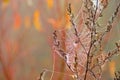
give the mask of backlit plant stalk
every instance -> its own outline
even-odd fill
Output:
[[[97,0],[83,0],[83,5],[84,5],[81,9],[79,14],[76,16],[82,16],[78,19],[82,20],[82,21],[79,27],[75,21],[76,21],[76,18],[72,11],[71,4],[68,4],[68,6],[67,11],[70,18],[71,27],[70,29],[66,29],[64,28],[60,30],[55,30],[53,33],[53,44],[52,49],[53,47],[54,52],[61,56],[62,60],[63,58],[67,66],[72,72],[74,75],[74,79],[77,80],[101,80],[103,72],[103,67],[109,60],[110,59],[115,55],[120,54],[120,43],[119,41],[115,43],[116,45],[116,47],[112,50],[108,52],[106,52],[102,49],[102,45],[103,39],[104,39],[106,34],[110,33],[111,30],[113,26],[113,24],[118,13],[119,13],[120,3],[118,5],[113,14],[106,25],[104,31],[99,31],[99,30],[101,27],[101,25],[97,22],[100,17],[102,17],[102,12],[104,11],[108,4],[108,0],[101,0],[103,1]],[[63,35],[62,30],[66,31],[65,32],[66,39],[60,39],[60,36]],[[64,45],[66,49],[63,49],[62,44],[63,41],[66,44]],[[102,3],[105,1],[106,1],[106,3]]]

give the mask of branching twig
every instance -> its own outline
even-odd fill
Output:
[[[54,50],[64,59],[66,64],[69,68],[75,75],[76,76],[76,80],[87,80],[89,75],[90,75],[96,80],[101,80],[101,76],[103,71],[102,70],[102,65],[103,65],[113,56],[119,54],[120,50],[120,43],[118,42],[116,43],[116,47],[115,49],[111,51],[107,54],[106,55],[101,52],[104,52],[102,49],[102,42],[104,38],[105,35],[111,30],[113,26],[112,25],[119,11],[120,3],[117,7],[110,20],[108,21],[107,26],[104,26],[108,29],[102,32],[99,32],[97,29],[98,26],[100,29],[100,25],[97,22],[97,21],[100,16],[102,12],[106,7],[108,4],[107,2],[106,5],[104,5],[102,10],[100,11],[99,12],[100,5],[99,0],[96,1],[96,6],[94,10],[93,3],[91,0],[85,0],[84,3],[84,12],[83,10],[79,10],[79,14],[78,12],[79,15],[81,11],[83,11],[85,15],[81,17],[84,17],[83,22],[83,27],[87,27],[86,28],[82,28],[85,29],[87,28],[86,33],[88,33],[87,35],[81,34],[80,36],[79,34],[80,32],[78,28],[80,26],[77,26],[75,22],[76,18],[78,18],[78,14],[75,18],[72,11],[71,4],[68,5],[67,11],[70,18],[71,25],[74,32],[73,34],[70,30],[67,31],[72,33],[71,34],[72,37],[68,39],[72,39],[72,40],[70,40],[72,44],[70,44],[71,47],[72,45],[72,50],[68,50],[64,51],[61,46],[61,42],[58,37],[62,34],[57,35],[57,31],[54,31],[53,35],[54,47],[55,48]],[[84,44],[82,40],[81,35],[83,36],[84,35],[84,37],[83,39],[90,37],[89,40],[89,46],[87,46],[89,48],[86,48],[86,45]],[[84,68],[84,72],[83,70],[84,76],[79,74],[81,73],[80,72],[79,69],[82,69],[78,66],[83,66]],[[68,44],[66,40],[64,40],[65,45],[66,43],[65,47],[68,49],[71,49],[66,47],[70,47],[66,44]],[[84,54],[83,52],[80,53],[78,48],[79,48],[78,46],[84,50]],[[85,60],[83,64],[81,64],[82,62],[80,58],[81,58],[81,55],[84,59],[85,57]],[[97,73],[93,70],[97,68],[99,68],[98,71],[98,73]],[[94,63],[95,59],[97,62],[98,63]],[[68,36],[70,35],[68,34],[67,34]],[[82,56],[83,54],[84,56],[84,57]],[[100,51],[100,54],[97,53],[99,53]],[[75,38],[73,39],[71,38]],[[88,32],[87,31],[88,29]]]

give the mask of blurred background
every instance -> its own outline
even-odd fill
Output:
[[[48,69],[50,73],[51,74],[52,74],[53,58],[50,43],[50,38],[54,29],[58,29],[62,27],[66,27],[69,28],[69,20],[67,15],[66,14],[66,9],[68,5],[68,3],[72,3],[72,6],[74,14],[76,15],[81,5],[82,0],[0,0],[0,80],[37,80],[41,71],[44,69]],[[113,29],[112,30],[109,34],[107,34],[106,40],[107,40],[104,45],[104,50],[106,51],[113,50],[115,46],[115,42],[119,40],[120,40],[120,13],[115,20]],[[120,61],[120,56],[115,56],[114,58],[113,56],[113,61],[107,63],[104,69],[104,74],[103,76],[105,80],[111,80],[114,76],[114,71],[120,70],[120,64],[119,59]],[[99,23],[103,26],[105,26],[110,17],[115,10],[117,6],[118,3],[120,3],[120,0],[108,0],[109,4],[108,6],[103,13],[103,18],[99,18]],[[59,66],[61,66],[61,61],[60,63],[58,60]],[[62,74],[66,77],[65,73]],[[50,75],[48,75],[44,77],[48,77]],[[62,80],[67,80],[65,79],[59,79]],[[60,74],[62,73],[58,73],[56,74]],[[50,79],[45,79],[48,80]]]

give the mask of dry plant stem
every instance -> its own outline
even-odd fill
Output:
[[[86,63],[86,69],[85,73],[84,80],[86,80],[88,71],[89,71],[89,64],[90,52],[92,48],[92,44],[91,43],[90,48],[87,55],[87,63],[86,61],[87,65]]]
[[[76,25],[73,19],[74,19],[74,14],[72,13],[71,4],[69,2],[68,10],[67,8],[68,13],[70,16],[70,21],[72,25],[75,32],[74,34],[75,34],[78,39],[77,39],[76,43],[80,43],[83,49],[84,49],[87,55],[87,52],[79,37],[79,33],[76,27]]]
[[[75,18],[71,8],[71,4],[69,4],[67,9],[68,13],[69,17],[70,15],[70,20],[72,28],[70,28],[74,31],[73,33],[71,32],[75,37],[75,42],[73,39],[73,43],[74,41],[76,45],[77,44],[83,49],[85,54],[86,54],[86,59],[84,69],[84,76],[80,75],[79,74],[79,62],[78,62],[80,58],[79,56],[79,52],[77,52],[77,48],[75,48],[75,51],[70,53],[75,54],[72,60],[73,61],[69,60],[70,57],[66,54],[70,54],[62,47],[61,48],[62,41],[65,42],[64,40],[59,40],[59,35],[62,36],[60,35],[62,34],[57,35],[57,31],[54,31],[53,36],[55,51],[57,51],[60,56],[64,59],[66,64],[71,71],[75,74],[75,79],[78,80],[87,80],[89,75],[96,80],[101,80],[102,70],[102,65],[104,65],[112,56],[117,55],[120,51],[120,44],[118,43],[116,43],[116,48],[108,53],[107,55],[106,55],[102,53],[105,52],[102,49],[102,40],[103,40],[106,33],[110,32],[110,31],[113,26],[114,25],[112,25],[119,11],[120,3],[117,7],[111,18],[108,22],[107,26],[104,26],[108,29],[102,32],[98,32],[96,27],[100,27],[100,26],[97,22],[98,19],[102,13],[102,12],[105,8],[105,5],[104,7],[101,11],[100,13],[99,10],[99,6],[98,0],[96,1],[96,5],[95,10],[91,1],[91,0],[85,0],[84,7],[85,7],[85,11],[82,12],[86,15],[82,16],[83,20],[83,26],[87,27],[87,30],[89,30],[88,34],[90,35],[89,38],[89,46],[88,50],[85,46],[86,45],[82,43],[82,39],[79,34],[79,30],[78,27],[75,22],[79,15],[81,11],[80,9],[76,17]],[[99,68],[97,73],[93,70],[97,68]],[[68,33],[64,34],[69,36],[67,37],[70,37]],[[95,60],[98,63],[91,62]],[[71,61],[69,64],[66,60]],[[95,36],[99,34],[100,34],[97,38]],[[67,45],[63,45],[66,47],[67,47]],[[99,53],[100,51],[100,54],[95,54],[98,53]],[[101,57],[100,58],[100,59],[97,58]],[[108,2],[106,5],[107,6]],[[103,57],[102,55],[103,54]],[[74,65],[71,65],[72,64]]]
[[[84,80],[86,80],[88,71],[89,71],[89,67],[90,59],[89,60],[90,56],[91,52],[90,52],[92,48],[92,46],[94,43],[94,41],[92,45],[92,41],[90,47],[88,54],[87,55],[87,62],[85,75]],[[111,19],[111,21],[109,21],[109,25],[111,25],[113,23],[114,19],[116,16],[118,12],[118,10],[120,6],[120,4],[119,4]],[[117,50],[116,49],[113,53],[108,55],[110,57],[106,57],[104,61],[103,59],[103,63],[105,63],[105,61],[111,57],[116,53],[119,51]],[[95,20],[96,13],[98,8],[96,7],[95,13],[93,17],[93,27],[94,29],[95,22],[96,18]],[[103,35],[105,35],[105,33],[103,33],[102,37],[101,37],[99,42],[100,44],[100,48],[101,46],[101,42],[103,38]],[[94,32],[97,32],[93,30],[91,32],[91,38],[92,40],[92,36]],[[108,26],[107,31],[108,32],[109,32],[111,28]],[[96,5],[97,4],[98,6],[98,0],[97,1]],[[100,66],[99,64],[100,68],[102,67]],[[102,71],[101,68],[100,70]],[[93,73],[93,75],[94,75],[94,74]]]
[[[57,33],[56,29],[53,33],[54,46],[58,49],[56,50],[61,54],[59,54],[66,62],[66,54],[67,54],[62,48],[61,50],[60,44],[60,40],[59,42]],[[72,71],[70,66],[66,63],[69,69]],[[54,51],[54,53],[55,53],[55,52]],[[74,72],[73,71],[73,73],[74,73]]]
[[[37,80],[44,80],[44,76],[46,72],[46,70],[43,70],[40,74],[40,78]]]
[[[119,54],[120,52],[120,48],[115,48],[114,50],[109,52],[101,62],[93,66],[91,69],[92,70],[96,67],[102,65],[104,65],[106,62],[110,60],[110,58],[111,58],[115,55]]]
[[[93,27],[91,31],[91,41],[89,50],[87,54],[87,56],[86,69],[84,79],[85,80],[86,80],[88,71],[89,71],[89,67],[90,59],[91,50],[94,43],[92,40],[93,36],[93,33],[96,33],[96,31],[94,27],[95,23],[96,14],[98,7],[97,8],[96,6],[95,13],[94,15],[92,12],[93,16]],[[98,0],[97,1],[96,5],[97,3],[97,7],[98,5]],[[87,0],[86,1],[86,6],[87,4]],[[88,25],[87,25],[88,27],[90,26]],[[87,6],[87,8],[88,8],[88,7]],[[89,17],[90,17],[90,16],[89,15]],[[94,32],[94,30],[95,30],[95,31]],[[93,75],[94,75],[94,74],[93,73]]]
[[[117,44],[117,48],[112,51],[109,52],[108,55],[106,55],[104,59],[98,64],[95,64],[91,69],[91,70],[98,66],[102,67],[100,66],[103,65],[108,61],[109,61],[109,59],[115,55],[119,54],[119,46]],[[117,16],[118,10],[120,6],[120,3],[117,7],[117,8],[113,15],[111,19],[112,19],[111,22],[109,21],[110,22],[109,25],[112,25],[112,24],[114,20],[115,17]],[[109,28],[109,26],[106,27],[108,27],[107,31],[102,34],[102,36],[100,38],[100,43],[102,40],[104,35],[106,35],[106,32],[111,32],[110,31],[112,27],[112,26]]]
[[[101,42],[104,36],[107,32],[111,32],[109,31],[111,30],[113,26],[112,25],[114,21],[114,20],[116,17],[119,11],[120,6],[120,2],[119,4],[116,9],[116,10],[113,14],[111,18],[108,22],[106,26],[107,28],[107,29],[102,35],[100,39]]]
[[[74,19],[74,16],[72,12],[71,5],[70,3],[67,10],[70,16],[70,21],[74,30],[75,33],[74,33],[77,38],[77,39],[76,43],[80,43],[84,50],[85,50],[85,51],[87,55],[87,52],[79,37],[78,31],[76,27],[76,25],[73,19]],[[76,80],[79,80],[78,69],[77,71],[78,61],[77,63],[78,59],[78,53],[76,53],[75,56],[75,63],[74,67],[76,68],[76,73],[75,71],[76,76]]]
[[[60,55],[66,62],[66,55],[65,48],[63,47],[61,47],[61,41],[59,40],[58,39],[57,31],[55,30],[53,33],[54,46],[53,48],[55,48],[52,50],[56,50],[52,53],[58,53],[58,55]],[[71,70],[70,66],[65,62],[70,70]],[[62,73],[61,75],[63,75]],[[62,38],[62,40],[63,40],[63,39]],[[55,58],[55,57],[54,56],[54,58]],[[55,62],[55,61],[54,60],[54,62]],[[62,78],[62,77],[61,76],[61,78]]]

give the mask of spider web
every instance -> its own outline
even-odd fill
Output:
[[[76,69],[77,68],[77,71],[79,75],[82,75],[83,74],[85,70],[85,66],[87,58],[87,55],[89,48],[91,40],[91,37],[89,29],[86,27],[84,26],[80,29],[82,29],[79,36],[80,40],[82,44],[82,46],[80,43],[76,43],[77,38],[75,34],[74,35],[72,29],[68,31],[67,36],[66,43],[65,41],[66,45],[66,53],[67,51],[66,58],[66,62],[70,68],[75,74],[76,70]],[[76,55],[77,53],[77,61],[75,61]],[[75,69],[75,63],[77,63],[77,67],[76,67]]]

